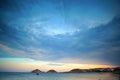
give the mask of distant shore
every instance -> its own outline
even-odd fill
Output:
[[[44,72],[38,69],[36,69],[30,72],[38,74],[41,73],[82,73],[95,72],[110,72],[115,74],[119,74],[120,76],[120,67],[116,67],[114,68],[99,68],[85,69],[73,69],[67,72],[58,72],[54,70],[53,69],[46,72]]]

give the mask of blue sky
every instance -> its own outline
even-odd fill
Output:
[[[65,63],[89,64],[108,64],[120,66],[119,60],[120,52],[120,8],[119,10],[120,1],[118,0],[11,0],[1,0],[0,3],[0,59],[4,59],[4,60],[8,58],[11,59],[21,59],[21,63],[24,59],[30,59],[38,61],[47,61]]]

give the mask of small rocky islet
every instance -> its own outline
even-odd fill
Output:
[[[43,72],[38,69],[36,69],[32,71],[32,73],[36,73],[36,75],[39,75],[40,72]]]
[[[54,70],[50,70],[46,73],[56,73],[58,72]]]

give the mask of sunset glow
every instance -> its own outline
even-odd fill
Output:
[[[104,64],[105,65],[95,64],[81,64],[67,63],[59,63],[51,62],[47,61],[49,62],[45,61],[36,61],[29,59],[24,59],[20,58],[22,59],[17,58],[19,59],[15,58],[14,59],[12,58],[7,58],[9,59],[5,58],[7,59],[0,59],[0,63],[1,63],[0,69],[18,72],[25,71],[23,72],[28,72],[34,69],[40,69],[41,71],[45,71],[45,72],[51,69],[53,69],[59,72],[69,71],[73,69],[77,69],[75,68],[80,69],[84,69],[99,68],[108,68],[117,67],[115,66],[110,65],[106,65]]]

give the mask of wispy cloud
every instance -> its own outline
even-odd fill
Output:
[[[23,47],[27,50],[22,50],[10,47],[6,46],[7,45],[0,44],[0,49],[5,51],[11,54],[15,55],[19,57],[30,58],[37,59],[41,60],[39,59],[46,59],[48,54],[49,53],[45,50],[39,48],[35,48],[31,47],[27,48]],[[4,53],[3,52],[3,54],[4,54]]]
[[[0,11],[1,20],[0,21],[0,54],[4,55],[5,58],[6,56],[4,53],[9,54],[7,57],[12,54],[13,55],[15,55],[20,58],[28,58],[43,61],[52,61],[49,63],[44,64],[50,66],[56,66],[60,67],[60,63],[85,64],[107,64],[120,65],[119,61],[120,51],[119,47],[120,43],[120,15],[119,17],[120,12],[119,8],[120,4],[119,0],[118,2],[113,0],[107,1],[97,1],[95,0],[92,2],[84,0],[79,1],[79,0],[70,1],[66,0],[59,0],[61,1],[55,0],[34,0],[36,1],[28,0],[24,0],[26,1],[20,0],[18,1],[14,0],[11,2],[10,0],[0,1],[1,8]],[[2,55],[1,58],[3,57]]]
[[[8,52],[9,53],[16,55],[23,56],[25,56],[27,54],[23,51],[19,50],[12,48],[11,48],[2,44],[0,44],[0,49]],[[4,53],[3,52],[3,54],[4,54]]]

